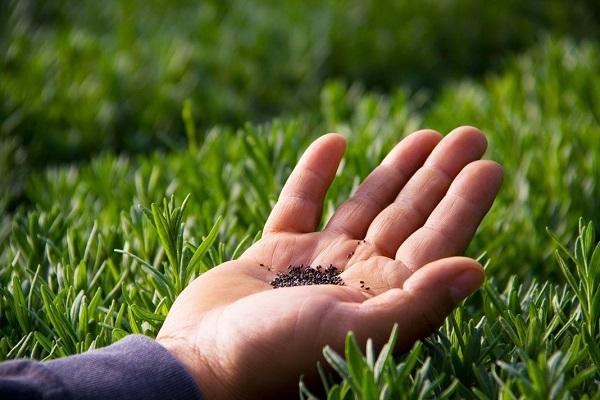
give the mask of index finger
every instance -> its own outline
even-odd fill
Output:
[[[292,172],[283,188],[278,200],[271,213],[265,225],[263,232],[266,234],[276,232],[292,232],[305,233],[314,231],[321,217],[322,207],[325,195],[335,175],[345,149],[345,139],[340,134],[330,133],[319,138],[312,143],[305,152]]]

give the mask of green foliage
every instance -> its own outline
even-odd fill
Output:
[[[436,391],[444,375],[439,375],[434,381],[430,380],[432,365],[429,358],[422,362],[419,369],[414,370],[422,355],[423,345],[419,343],[398,363],[394,360],[393,351],[397,337],[399,328],[396,324],[393,329],[389,340],[383,347],[379,355],[375,354],[373,343],[370,339],[367,343],[366,355],[363,355],[352,333],[347,334],[345,350],[345,359],[341,357],[330,348],[326,347],[323,352],[326,359],[344,381],[338,384],[328,384],[328,399],[378,399],[431,398],[434,394],[438,398],[448,398],[455,390],[456,385],[451,385],[442,393]],[[305,385],[301,385],[301,397],[306,395],[314,397]]]
[[[182,102],[189,97],[197,110],[198,122],[204,128],[219,122],[238,126],[248,120],[259,121],[275,114],[316,109],[320,87],[326,79],[336,78],[348,82],[362,82],[370,88],[390,90],[398,85],[434,89],[449,80],[498,68],[508,54],[525,49],[546,33],[578,39],[598,39],[600,32],[600,21],[594,0],[503,1],[488,5],[475,0],[377,2],[351,1],[200,1],[175,0],[170,2],[129,0],[114,3],[66,0],[41,3],[33,0],[6,0],[0,6],[0,139],[16,138],[30,164],[38,166],[46,162],[83,159],[102,150],[145,151],[157,144],[169,147],[181,144],[185,130],[179,115]]]

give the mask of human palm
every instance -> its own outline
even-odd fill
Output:
[[[456,304],[479,286],[484,278],[481,266],[472,259],[454,256],[462,254],[481,220],[491,205],[502,180],[501,168],[494,162],[479,160],[486,147],[485,137],[474,128],[462,126],[444,138],[432,130],[419,131],[400,142],[365,180],[351,197],[337,209],[322,231],[316,231],[325,194],[332,181],[343,153],[345,142],[341,135],[331,134],[321,137],[309,147],[288,180],[265,226],[262,239],[249,248],[239,259],[225,263],[204,274],[189,285],[175,302],[157,339],[180,359],[196,380],[206,398],[280,398],[296,390],[299,376],[314,377],[315,365],[325,344],[341,351],[346,333],[352,329],[361,343],[371,336],[378,345],[385,341],[394,323],[400,324],[399,349],[406,349],[416,340],[434,331]],[[290,265],[333,266],[340,270],[344,285],[313,285],[273,289],[270,283],[278,273],[285,273]]]

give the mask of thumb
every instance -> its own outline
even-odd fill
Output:
[[[470,258],[464,257],[448,257],[428,264],[418,270],[405,281],[403,285],[403,290],[412,293],[416,297],[429,297],[431,301],[441,303],[451,303],[450,309],[476,290],[480,287],[484,279],[484,271],[481,265],[476,261]]]
[[[405,281],[402,289],[397,288],[389,290],[362,303],[360,315],[357,326],[352,328],[359,338],[364,340],[368,337],[372,337],[376,342],[384,343],[392,327],[397,322],[399,326],[398,351],[409,349],[415,341],[424,337],[437,330],[446,317],[459,302],[480,287],[484,279],[484,271],[480,264],[472,259],[464,257],[452,257],[435,261],[424,266],[417,271]]]

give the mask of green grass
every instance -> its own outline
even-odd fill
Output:
[[[400,88],[384,95],[333,80],[322,88],[317,113],[235,128],[202,129],[197,110],[184,112],[188,134],[187,147],[166,153],[158,151],[138,156],[102,154],[90,161],[38,171],[22,182],[26,200],[13,212],[4,212],[0,220],[0,359],[23,357],[50,359],[107,345],[132,332],[155,336],[175,296],[190,280],[217,264],[234,257],[255,241],[282,184],[305,146],[320,133],[337,129],[349,138],[348,152],[338,177],[326,198],[325,219],[402,136],[423,126],[446,130],[464,122],[482,127],[490,140],[489,156],[505,165],[506,182],[497,201],[467,253],[484,261],[489,277],[483,289],[458,308],[435,335],[422,341],[402,357],[357,348],[350,336],[343,357],[326,348],[325,353],[337,374],[323,373],[323,384],[332,399],[353,398],[599,398],[600,334],[598,323],[600,316],[600,247],[593,230],[600,225],[600,89],[597,82],[600,48],[594,44],[547,40],[511,62],[500,72],[446,86],[435,99]],[[300,396],[311,397],[307,389],[300,383]]]
[[[398,86],[433,90],[456,78],[478,75],[501,67],[509,55],[529,47],[545,34],[591,40],[600,38],[600,19],[593,0],[502,1],[492,5],[473,0],[380,2],[348,1],[202,1],[175,0],[171,2],[128,0],[109,5],[103,2],[65,0],[40,3],[33,0],[6,0],[0,6],[0,139],[13,138],[27,157],[27,166],[82,159],[106,149],[130,152],[146,151],[158,145],[169,148],[182,144],[183,128],[179,114],[184,99],[191,98],[197,111],[197,121],[203,128],[222,123],[238,127],[246,121],[263,121],[275,115],[312,111],[317,107],[320,88],[326,79],[339,79],[346,82],[362,82],[366,87],[389,91]]]

